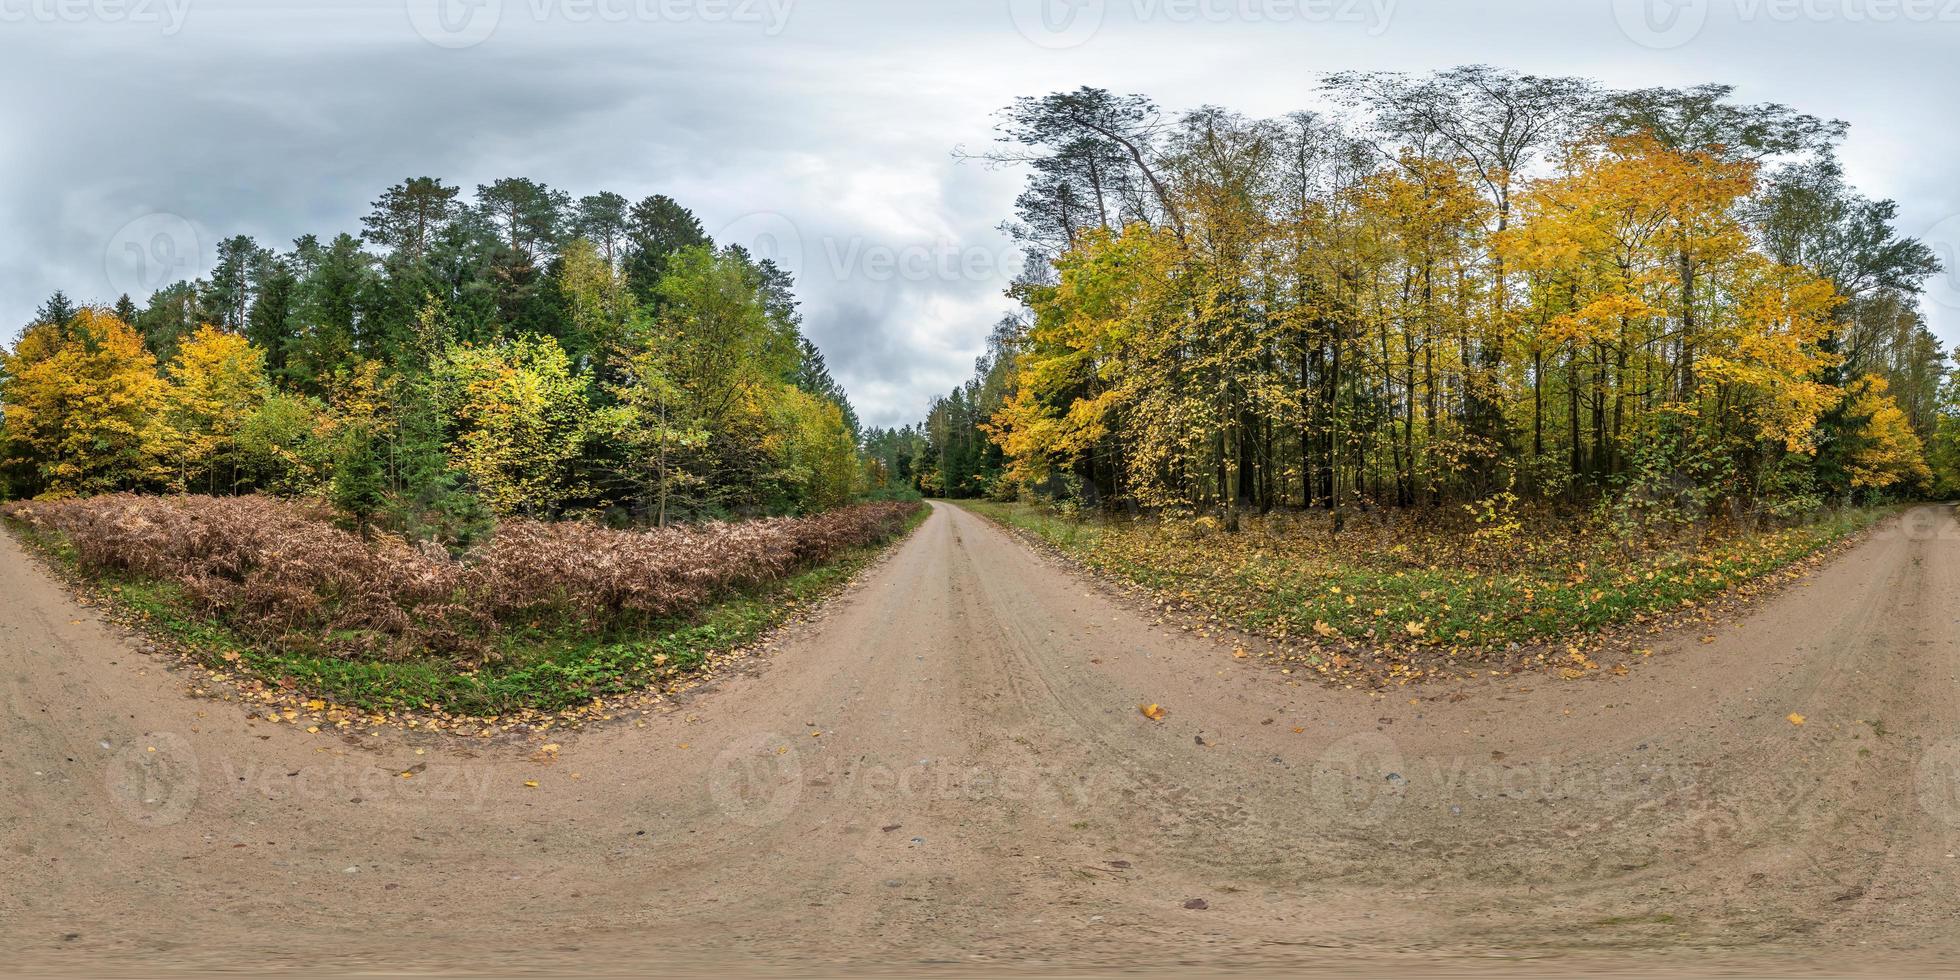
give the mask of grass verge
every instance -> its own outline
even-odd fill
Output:
[[[1463,666],[1514,660],[1520,649],[1566,643],[1579,672],[1598,667],[1575,640],[1625,625],[1650,624],[1761,590],[1780,572],[1829,551],[1893,511],[1889,508],[1835,509],[1796,526],[1752,529],[1718,525],[1638,548],[1582,525],[1520,527],[1501,539],[1469,530],[1391,519],[1333,534],[1323,516],[1290,514],[1250,520],[1238,536],[1217,532],[1208,522],[1064,516],[1043,505],[963,501],[960,505],[1003,525],[1029,533],[1089,568],[1151,591],[1159,605],[1215,619],[1244,632],[1305,648],[1304,660],[1330,674],[1366,661],[1373,678],[1463,673]]]

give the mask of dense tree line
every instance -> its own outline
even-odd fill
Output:
[[[1002,113],[1000,160],[1029,171],[1011,228],[1038,261],[1012,292],[1026,309],[968,385],[936,404],[916,439],[916,485],[947,495],[1035,492],[1154,507],[1215,509],[1231,525],[1245,508],[1458,505],[1501,495],[1632,509],[1764,504],[1787,508],[1863,494],[1928,488],[1942,452],[1947,362],[1916,309],[1921,284],[1940,269],[1931,249],[1894,231],[1895,205],[1866,198],[1847,184],[1833,154],[1847,127],[1778,105],[1739,104],[1726,86],[1612,92],[1588,81],[1469,67],[1423,77],[1349,73],[1324,83],[1335,112],[1256,120],[1215,106],[1167,117],[1148,98],[1089,88],[1018,101]]]
[[[1019,321],[1010,317],[998,323],[989,337],[987,350],[977,362],[974,377],[947,396],[935,400],[924,423],[887,430],[874,429],[866,434],[866,451],[875,462],[879,472],[896,485],[909,486],[932,496],[967,498],[983,496],[996,485],[1006,458],[985,429],[1010,392],[1015,359],[1012,347],[1022,328]]]
[[[576,198],[523,177],[478,186],[473,201],[435,178],[413,178],[384,191],[357,236],[303,237],[283,252],[238,235],[221,242],[208,278],[165,286],[141,304],[124,295],[110,307],[79,308],[57,292],[0,362],[0,421],[6,493],[62,495],[133,489],[327,494],[355,518],[419,535],[460,535],[492,515],[604,514],[619,523],[822,510],[864,490],[855,413],[815,347],[802,333],[790,275],[734,246],[716,247],[691,212],[663,195],[633,203],[612,192]]]

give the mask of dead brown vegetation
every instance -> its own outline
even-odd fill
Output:
[[[897,534],[920,504],[868,503],[810,516],[627,532],[574,523],[508,522],[462,558],[386,536],[368,539],[335,526],[326,510],[310,504],[257,496],[233,497],[111,495],[92,498],[7,504],[4,515],[65,541],[84,570],[127,574],[173,583],[197,607],[252,638],[287,648],[351,658],[394,659],[433,656],[471,667],[492,657],[499,633],[514,628],[565,627],[604,632],[685,616],[724,595],[768,582]]]

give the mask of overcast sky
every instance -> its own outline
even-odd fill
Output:
[[[1727,81],[1750,101],[1777,101],[1853,124],[1844,156],[1852,180],[1869,194],[1900,201],[1902,229],[1960,260],[1960,142],[1952,98],[1960,91],[1959,0],[636,0],[0,0],[0,283],[0,333],[9,336],[55,288],[92,303],[208,272],[217,239],[241,232],[283,248],[298,234],[354,231],[378,191],[413,174],[465,185],[527,175],[573,193],[669,194],[693,209],[719,242],[744,241],[795,271],[810,333],[870,424],[891,425],[919,419],[930,397],[965,379],[992,323],[1012,307],[1001,291],[1020,263],[996,227],[1008,215],[1021,175],[956,160],[954,150],[989,145],[993,111],[1017,97],[1088,84],[1151,95],[1169,110],[1216,103],[1259,116],[1320,106],[1314,87],[1323,72],[1354,69],[1429,70],[1473,62],[1594,78],[1617,87]],[[1926,312],[1947,343],[1960,343],[1960,272],[1935,283]]]

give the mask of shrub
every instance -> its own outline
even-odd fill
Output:
[[[493,657],[501,633],[547,626],[606,632],[689,615],[726,594],[772,581],[852,549],[885,541],[902,530],[918,503],[869,503],[813,516],[623,532],[579,523],[507,522],[459,559],[434,546],[412,546],[399,537],[377,534],[371,541],[337,527],[322,507],[264,497],[112,497],[8,504],[0,514],[66,538],[83,568],[170,582],[201,610],[276,648],[354,659],[442,658],[468,668]]]

